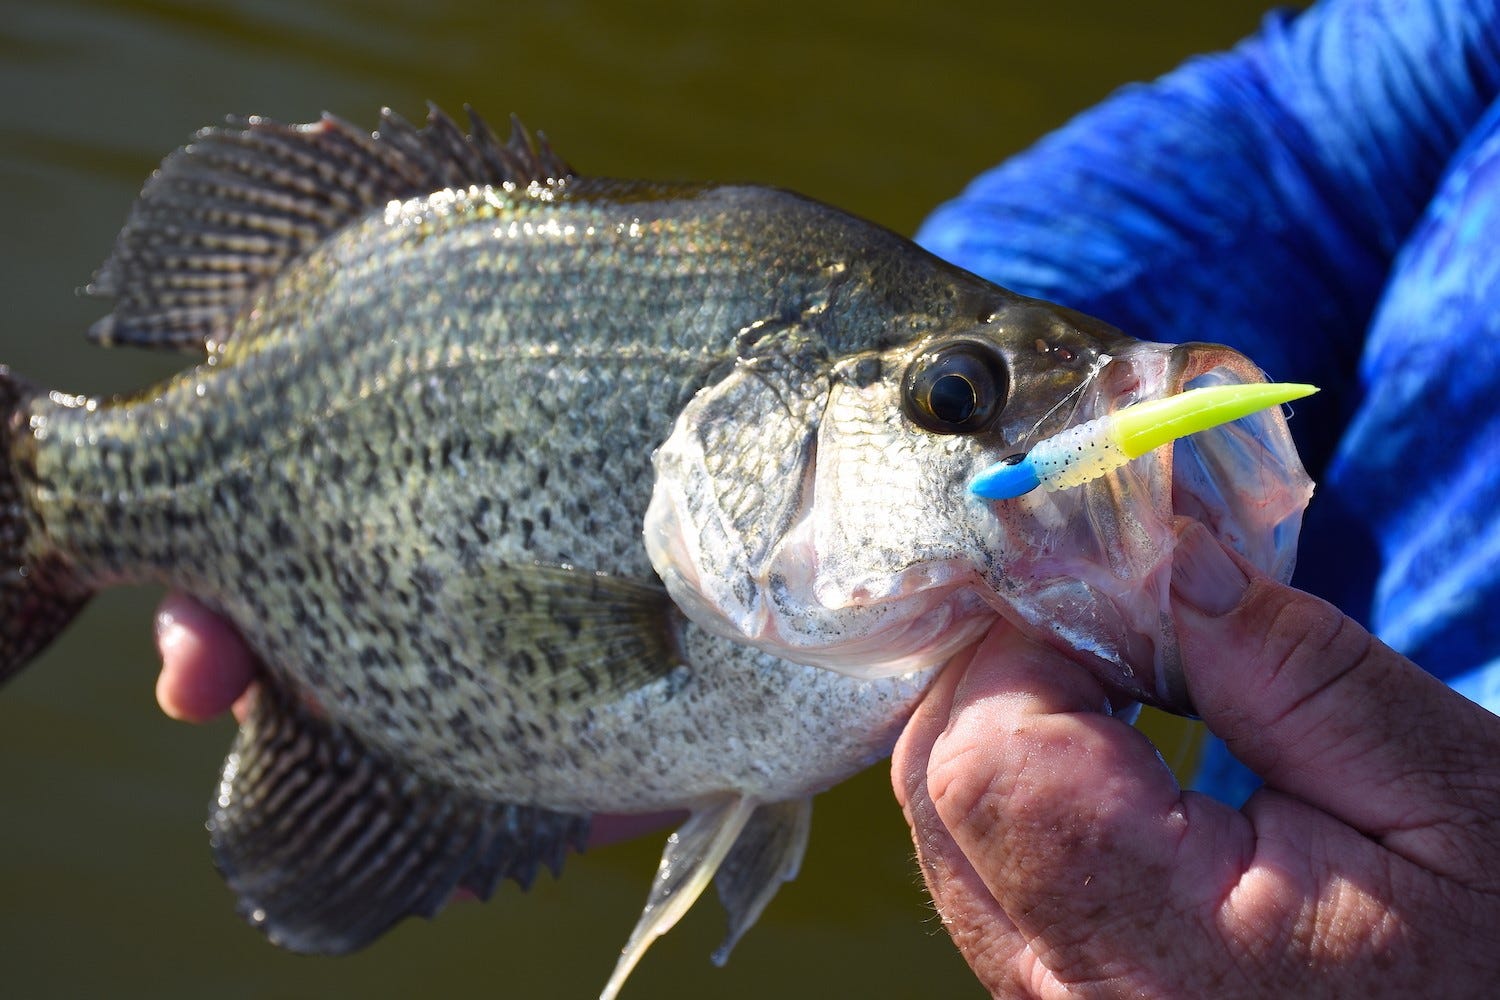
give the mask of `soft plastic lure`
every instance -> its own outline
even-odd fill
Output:
[[[1010,456],[973,478],[969,491],[987,499],[1011,499],[1040,488],[1056,491],[1078,486],[1118,469],[1129,461],[1173,440],[1318,392],[1314,385],[1289,383],[1256,383],[1206,387],[1136,404],[1076,426],[1038,442],[1028,453]]]

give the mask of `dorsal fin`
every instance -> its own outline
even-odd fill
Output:
[[[262,117],[229,118],[225,125],[202,129],[188,144],[169,155],[141,191],[110,255],[86,290],[91,295],[115,298],[114,312],[92,325],[88,335],[98,343],[193,349],[224,338],[236,313],[275,274],[330,234],[391,201],[470,185],[546,183],[571,176],[571,170],[542,139],[534,139],[514,117],[509,140],[503,143],[469,107],[470,132],[466,133],[436,106],[429,106],[428,122],[420,130],[387,108],[381,112],[379,131],[368,133],[331,114],[311,124],[293,125]]]

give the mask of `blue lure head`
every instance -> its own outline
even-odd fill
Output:
[[[976,476],[969,484],[969,491],[985,499],[999,500],[1016,498],[1035,490],[1042,484],[1034,464],[1027,455],[1017,454],[1008,457]]]

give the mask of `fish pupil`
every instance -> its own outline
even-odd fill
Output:
[[[943,421],[955,424],[963,423],[972,416],[978,405],[977,393],[973,384],[962,375],[950,373],[940,376],[932,385],[929,396],[929,405],[935,417]]]

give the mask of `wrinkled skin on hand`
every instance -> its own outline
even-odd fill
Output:
[[[952,664],[921,706],[894,752],[893,785],[913,828],[924,876],[946,926],[985,987],[1002,996],[1488,996],[1500,968],[1493,932],[1500,914],[1500,719],[1455,694],[1329,605],[1257,574],[1195,525],[1183,530],[1173,569],[1173,597],[1190,693],[1208,724],[1266,783],[1240,811],[1180,788],[1142,734],[1102,711],[1106,694],[1088,672],[1006,628],[993,631],[969,662]]]

